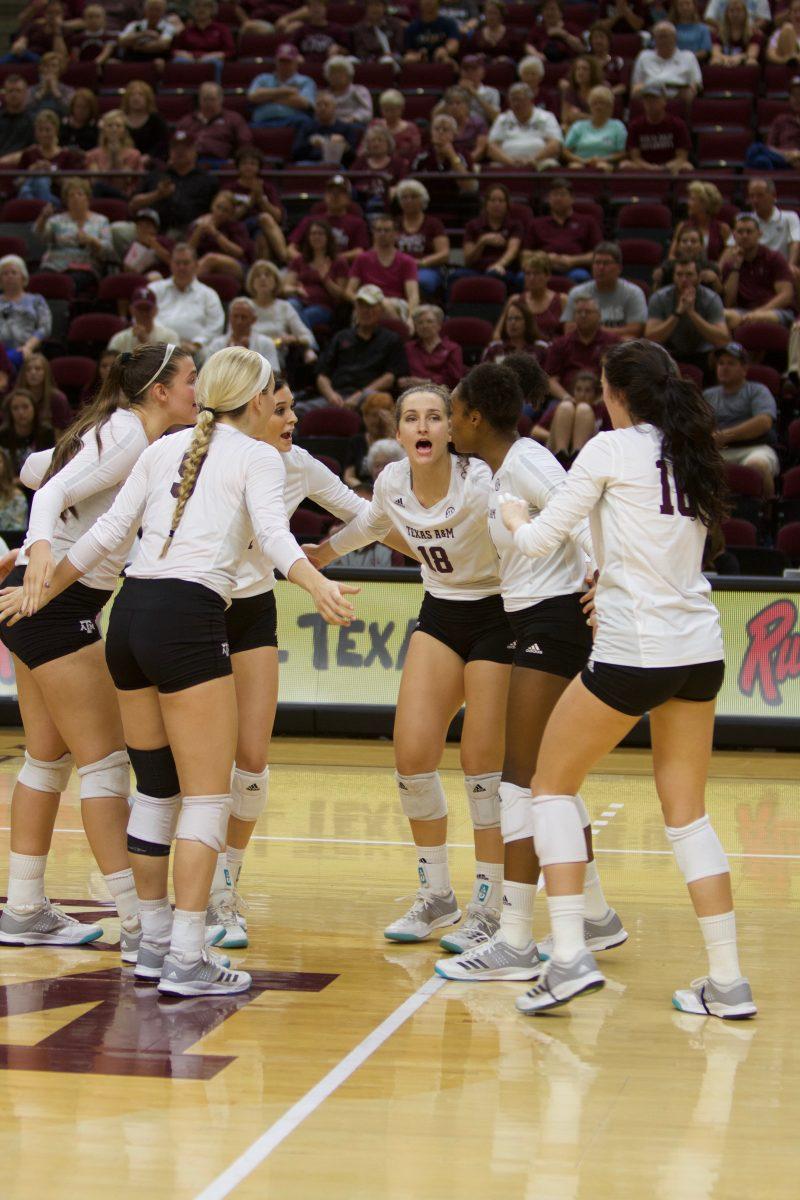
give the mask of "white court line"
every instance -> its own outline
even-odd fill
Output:
[[[262,842],[345,845],[387,847],[413,847],[414,843],[410,841],[346,838],[332,838],[301,836],[253,835],[251,841]],[[652,850],[648,849],[595,847],[595,853],[599,854],[673,856],[672,849]],[[800,861],[800,854],[768,854],[735,852],[727,851],[727,857],[732,858]],[[84,831],[80,829],[55,828],[53,832],[57,834],[83,835]],[[473,844],[448,842],[448,847],[452,849],[474,849]],[[10,827],[0,826],[0,832],[10,832]]]
[[[250,1147],[197,1196],[194,1200],[223,1200],[248,1176],[308,1117],[445,984],[445,979],[433,976],[398,1007],[321,1080],[303,1096],[281,1117],[253,1142]]]

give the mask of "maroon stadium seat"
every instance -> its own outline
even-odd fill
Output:
[[[781,372],[785,367],[789,337],[789,330],[775,322],[749,321],[737,327],[735,334],[737,339],[751,355],[762,361],[765,357]]]
[[[753,97],[758,94],[760,70],[758,66],[736,66],[732,67],[705,65],[702,70],[703,82],[703,92],[705,97],[748,97],[752,103]],[[772,68],[767,67],[767,72]]]
[[[548,277],[548,287],[552,290],[557,292],[566,294],[576,285],[568,276],[552,275]]]
[[[663,258],[663,245],[659,242],[638,238],[623,238],[619,237],[618,242],[622,254],[623,266],[623,272],[626,278],[634,280],[642,280],[649,283],[652,277],[652,272],[655,267],[660,265]]]
[[[442,336],[448,338],[461,346],[465,362],[475,362],[492,340],[493,328],[490,323],[481,319],[472,317],[447,318],[442,325]]]
[[[290,519],[290,531],[297,538],[319,540],[323,538],[332,522],[330,517],[302,508],[297,509]]]
[[[703,385],[703,372],[697,367],[692,364],[678,362],[678,366],[681,376],[685,379],[696,384],[701,390]]]
[[[331,406],[313,409],[302,417],[299,424],[299,435],[303,437],[324,436],[333,436],[347,438],[354,436],[359,432],[361,425],[361,419],[359,414],[350,409]]]
[[[74,299],[76,290],[74,280],[69,276],[60,274],[56,272],[43,272],[31,274],[27,288],[28,292],[40,294],[49,300],[63,300],[70,302]]]
[[[360,62],[355,65],[354,83],[362,85],[375,90],[382,90],[393,86],[397,77],[392,63],[376,62]],[[329,6],[329,15],[331,10]]]
[[[726,546],[748,547],[757,546],[757,531],[755,526],[752,522],[739,518],[728,518],[721,523],[721,528],[725,541]]]
[[[790,452],[795,456],[800,456],[800,418],[796,418],[790,422],[787,432],[788,443]]]
[[[94,359],[78,355],[57,357],[50,360],[50,366],[54,381],[60,389],[75,397],[93,382],[96,375],[97,365]]]
[[[738,464],[726,463],[725,466],[728,485],[732,493],[739,496],[755,499],[763,498],[763,479],[759,472],[753,468]]]
[[[214,62],[194,62],[178,61],[166,63],[161,83],[163,88],[196,88],[204,82],[212,82],[216,79]]]
[[[314,458],[328,468],[334,474],[340,477],[342,473],[342,466],[338,459],[329,455],[321,453],[315,453]]]
[[[764,89],[767,95],[776,94],[784,95],[788,94],[789,81],[796,73],[796,69],[787,65],[767,63],[764,70]]]
[[[147,288],[148,281],[146,276],[129,273],[121,273],[103,278],[99,283],[97,297],[99,301],[103,302],[124,300],[129,301],[134,290],[138,288]]]
[[[227,304],[242,293],[242,287],[241,282],[230,275],[210,273],[199,276],[201,282],[212,288],[219,296],[223,304]]]
[[[691,110],[691,127],[696,132],[707,130],[734,130],[739,128],[751,131],[753,114],[752,97],[726,98],[712,97],[708,98],[702,97],[694,100]]]
[[[93,198],[90,205],[92,210],[104,216],[110,221],[125,221],[129,220],[131,215],[128,203],[126,200],[114,198]]]
[[[450,62],[442,63],[411,62],[403,64],[400,80],[404,91],[408,89],[432,89],[443,90],[455,82],[455,69]]]
[[[69,344],[78,348],[90,346],[96,351],[104,349],[112,336],[126,327],[126,322],[121,318],[115,315],[106,313],[87,313],[74,318],[71,322],[66,336]]]
[[[404,342],[410,339],[411,334],[406,323],[398,318],[389,316],[381,318],[379,324],[383,327],[398,335]]]
[[[450,300],[455,303],[487,303],[504,304],[506,299],[506,285],[502,279],[481,276],[479,277],[467,277],[456,280],[450,293]]]
[[[738,169],[753,139],[752,130],[705,131],[698,134],[696,156],[699,167],[725,167],[731,170]]]
[[[638,204],[625,204],[618,211],[616,225],[618,234],[631,238],[653,239],[657,241],[662,253],[664,245],[670,242],[674,226],[674,220],[671,210],[664,204],[643,202]]]
[[[21,198],[15,198],[5,202],[0,209],[0,222],[7,223],[25,223],[35,221],[46,202],[44,200]]]
[[[239,59],[250,58],[268,58],[273,56],[277,46],[287,39],[284,34],[268,33],[247,32],[240,37],[237,49]],[[265,71],[268,69],[266,65],[261,69]]]
[[[747,372],[747,378],[755,382],[761,383],[768,388],[776,399],[780,396],[782,383],[780,373],[771,367],[760,364],[748,365]]]
[[[800,522],[791,522],[779,530],[776,541],[777,549],[787,556],[794,568],[800,564]]]
[[[153,64],[142,62],[124,62],[111,59],[103,67],[102,85],[104,89],[125,88],[132,80],[140,80],[147,83],[155,89],[159,84],[158,72]]]
[[[280,127],[278,128],[252,128],[253,140],[256,147],[265,155],[279,159],[284,160],[290,157],[295,137],[295,132],[292,128]]]
[[[26,261],[28,253],[28,248],[24,239],[20,237],[8,236],[0,236],[0,257],[7,255],[17,255]]]
[[[222,68],[221,83],[224,89],[237,88],[248,88],[253,79],[264,70],[264,64],[249,60],[244,61],[226,62]]]
[[[62,83],[73,88],[83,87],[95,90],[98,84],[99,72],[95,62],[91,61],[73,62],[67,66],[61,79]]]
[[[160,114],[171,124],[177,123],[181,118],[194,112],[196,108],[196,92],[188,91],[187,92],[165,93],[160,93],[158,99],[158,106]]]

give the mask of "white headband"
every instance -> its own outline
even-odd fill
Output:
[[[140,395],[155,382],[169,361],[176,348],[175,344],[169,343],[166,347],[164,358],[156,371],[143,387],[135,395]]]

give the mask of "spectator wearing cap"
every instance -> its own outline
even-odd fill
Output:
[[[427,182],[431,190],[452,197],[453,181],[458,192],[465,194],[471,194],[477,191],[478,185],[472,173],[471,164],[467,157],[456,149],[454,144],[457,131],[457,126],[453,117],[445,113],[441,113],[433,117],[430,128],[430,149],[424,151],[415,159],[412,170],[414,174],[440,173],[455,174],[460,177],[454,181],[450,179],[440,187]]]
[[[704,396],[714,410],[717,428],[715,437],[721,453],[726,461],[750,467],[758,471],[763,481],[765,498],[772,498],[775,493],[774,481],[779,472],[779,460],[775,449],[776,437],[774,428],[777,418],[777,405],[774,397],[763,384],[747,380],[748,355],[739,342],[730,342],[717,352],[716,371],[717,385],[706,390]]]
[[[188,134],[195,142],[198,158],[207,165],[216,166],[233,159],[240,149],[251,144],[253,140],[252,131],[242,116],[236,111],[224,108],[224,92],[218,83],[208,81],[200,85],[196,111],[181,118],[176,128]]]
[[[335,334],[320,357],[317,387],[324,403],[357,408],[369,394],[394,390],[397,379],[408,375],[408,365],[402,341],[398,334],[380,325],[384,307],[384,295],[375,285],[365,285],[355,294],[355,318],[354,325]]]
[[[381,290],[389,312],[393,312],[402,320],[409,320],[419,303],[419,289],[417,264],[414,258],[397,250],[397,229],[393,216],[386,214],[377,214],[372,221],[373,248],[359,255],[352,264],[345,297],[352,302],[360,290],[366,285],[372,285]]]
[[[610,347],[618,343],[620,337],[602,328],[601,311],[595,296],[585,294],[575,299],[571,316],[575,319],[573,328],[563,336],[555,339],[548,348],[545,363],[545,370],[549,378],[550,390],[558,401],[573,400],[570,389],[577,374],[583,371],[591,371],[595,376],[600,377],[603,357]]]
[[[394,63],[398,61],[402,53],[405,23],[388,12],[387,0],[366,0],[363,19],[351,29],[351,46],[353,55],[359,62],[378,61]]]
[[[497,183],[489,186],[484,194],[482,215],[468,222],[464,232],[463,250],[465,267],[450,272],[450,285],[458,278],[487,274],[503,279],[510,290],[518,290],[522,281],[518,271],[518,261],[524,234],[522,223],[512,216],[510,194],[505,185]]]
[[[546,199],[550,215],[535,218],[531,224],[528,242],[530,248],[547,252],[553,272],[568,274],[570,278],[577,282],[588,279],[594,247],[601,241],[601,231],[594,217],[574,211],[572,184],[567,178],[555,177],[549,185]]]
[[[727,344],[730,334],[725,321],[722,301],[716,293],[700,284],[698,266],[694,259],[688,256],[679,257],[674,267],[674,283],[654,292],[649,300],[645,337],[662,345],[680,362],[695,365],[705,373],[708,368],[708,357],[710,352]]]
[[[162,63],[169,55],[176,32],[176,27],[166,17],[167,7],[166,0],[144,0],[143,13],[142,18],[129,22],[123,29],[118,41],[118,46],[122,56],[128,61]]]
[[[13,365],[18,368],[22,360],[38,349],[41,342],[49,336],[52,328],[52,315],[44,297],[37,293],[30,293],[26,290],[30,279],[27,266],[22,258],[16,255],[5,255],[0,260],[0,342],[6,351]]]
[[[195,251],[198,257],[198,273],[202,275],[211,274],[231,275],[241,283],[244,278],[245,270],[254,257],[252,244],[244,224],[236,219],[236,203],[233,192],[222,188],[214,197],[209,212],[198,218],[190,228],[186,241]]]
[[[152,209],[141,209],[136,215],[133,240],[127,250],[122,262],[122,271],[141,275],[153,270],[163,272],[164,267],[168,269],[174,243],[172,239],[160,234],[160,220],[156,211]]]
[[[508,166],[528,166],[538,170],[555,165],[561,151],[562,133],[556,117],[542,108],[535,107],[533,94],[527,84],[520,82],[511,86],[508,91],[509,109],[498,116],[489,131],[488,156],[493,162]]]
[[[452,18],[440,15],[440,0],[419,0],[418,16],[408,24],[404,36],[404,60],[408,62],[426,62],[455,60],[460,48],[460,36],[458,26]]]
[[[702,89],[702,76],[697,57],[690,51],[678,49],[675,26],[670,21],[661,21],[653,27],[652,35],[654,48],[641,51],[635,61],[631,79],[631,94],[637,96],[646,84],[654,82],[662,83],[669,97],[677,96],[688,102]]]
[[[419,180],[405,179],[397,187],[396,198],[401,210],[397,225],[397,249],[414,259],[417,265],[419,287],[423,297],[430,297],[442,291],[444,284],[444,269],[450,257],[450,240],[444,225],[440,219],[427,213],[430,197],[426,188]]]
[[[483,6],[482,18],[472,34],[469,48],[487,59],[501,58],[516,61],[523,50],[524,39],[521,35],[518,27],[506,23],[505,17],[506,9],[502,0],[488,0]]]
[[[642,335],[647,316],[647,307],[643,291],[637,285],[621,279],[622,258],[619,246],[613,242],[601,242],[595,247],[592,258],[592,281],[577,286],[569,292],[563,318],[568,330],[574,320],[574,311],[577,300],[586,296],[596,300],[601,314],[602,329],[621,338],[636,338]]]
[[[589,98],[589,117],[575,121],[570,127],[565,139],[563,153],[564,158],[570,169],[580,169],[586,167],[607,172],[613,171],[615,167],[624,157],[627,133],[624,123],[613,116],[614,106],[614,96],[611,90],[603,85],[592,89]]]
[[[154,92],[148,83],[141,80],[132,80],[127,84],[120,101],[120,107],[123,111],[136,148],[151,160],[163,160],[169,153],[170,130],[163,116],[158,112]]]
[[[10,155],[17,155],[34,141],[33,119],[28,110],[28,83],[19,75],[8,75],[4,81],[2,88],[3,104],[0,110],[0,163],[7,164]]]
[[[308,125],[316,94],[316,85],[311,78],[300,73],[300,53],[294,45],[288,42],[279,45],[276,51],[274,71],[260,74],[251,82],[248,92],[248,101],[255,106],[251,119],[251,125],[264,127],[287,126],[302,128]]]
[[[370,245],[369,229],[359,209],[351,203],[351,190],[349,180],[338,173],[326,181],[322,205],[319,209],[301,220],[290,235],[290,246],[299,247],[311,223],[320,220],[331,228],[338,254],[346,260],[351,260]]]
[[[108,349],[116,353],[131,352],[138,347],[155,343],[176,344],[180,342],[179,334],[174,329],[157,321],[158,305],[155,293],[149,288],[134,289],[130,301],[130,326],[112,336],[108,344]]]
[[[208,357],[217,351],[229,347],[237,346],[253,350],[267,359],[276,375],[280,372],[281,366],[277,348],[273,340],[265,335],[255,332],[254,328],[257,318],[256,306],[248,296],[240,296],[231,301],[228,313],[228,328],[226,332],[211,340],[207,345],[204,357]]]
[[[349,264],[344,256],[340,256],[333,229],[326,220],[313,216],[307,219],[303,234],[290,260],[284,284],[285,293],[305,324],[312,329],[331,323],[335,309],[344,302],[349,272]]]
[[[734,330],[744,321],[769,321],[788,326],[793,321],[794,283],[789,265],[783,256],[761,244],[759,226],[755,217],[749,214],[739,214],[734,225],[734,246],[725,253],[722,267],[723,293],[726,320],[730,329]]]
[[[194,0],[190,7],[190,18],[173,41],[173,61],[190,61],[209,62],[221,64],[227,59],[232,58],[235,50],[233,38],[230,30],[226,24],[215,19],[218,12],[216,0]]]
[[[685,121],[667,111],[666,92],[662,83],[652,82],[644,85],[639,94],[644,110],[643,114],[631,120],[628,127],[627,152],[628,156],[621,164],[622,169],[639,170],[676,174],[694,169],[689,160],[690,138],[689,131]]]
[[[413,319],[414,336],[405,345],[409,374],[398,379],[398,387],[403,390],[409,387],[429,382],[452,389],[459,383],[464,373],[462,351],[458,344],[445,337],[441,333],[444,317],[442,309],[435,305],[423,304],[416,308]]]
[[[297,47],[304,61],[322,63],[332,56],[347,53],[349,41],[348,31],[329,19],[327,0],[307,0],[305,20],[301,24],[287,26],[287,35]]]
[[[368,89],[363,85],[354,83],[354,66],[350,59],[340,55],[335,55],[324,64],[323,73],[329,89],[334,98],[336,117],[344,123],[364,127],[369,123],[373,115],[372,97]]]
[[[373,119],[368,128],[377,125],[386,127],[394,139],[396,155],[408,164],[412,164],[421,150],[422,141],[419,128],[414,122],[404,119],[405,98],[401,92],[391,87],[380,94],[378,103],[381,116]]]
[[[143,208],[151,208],[157,212],[163,229],[181,236],[192,223],[209,210],[217,188],[217,179],[197,166],[197,148],[193,137],[184,131],[178,130],[172,134],[168,160],[165,168],[150,172],[145,178],[142,191],[131,198],[130,207],[134,215]],[[128,223],[115,223],[115,246],[117,243],[117,227]],[[129,235],[126,250],[133,232],[132,226],[126,231]]]
[[[489,127],[499,115],[501,107],[500,93],[497,89],[484,83],[486,71],[486,56],[481,53],[467,55],[461,60],[458,86],[469,94],[471,110],[475,116],[482,117]]]
[[[335,99],[331,91],[320,89],[316,94],[313,119],[303,128],[297,131],[292,151],[292,159],[300,164],[324,162],[342,163],[346,165],[352,161],[361,135],[360,127],[343,122],[337,117]]]
[[[162,318],[167,325],[175,330],[180,338],[182,347],[193,355],[222,332],[224,325],[224,313],[218,293],[197,279],[197,257],[193,247],[185,243],[179,243],[174,247],[171,259],[171,277],[153,282],[149,287],[155,296]]]

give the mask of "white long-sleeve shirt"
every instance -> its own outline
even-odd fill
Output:
[[[724,655],[718,612],[709,597],[710,587],[701,570],[706,531],[701,522],[687,514],[686,499],[677,495],[672,470],[663,462],[660,430],[645,424],[598,434],[580,451],[564,486],[552,496],[541,515],[517,530],[513,541],[519,550],[533,558],[552,552],[583,517],[589,516],[599,575],[595,601],[597,632],[591,657],[592,661],[634,667],[668,667],[720,660]]]
[[[141,455],[111,508],[85,533],[69,552],[70,562],[85,574],[104,558],[119,554],[142,526],[141,549],[127,573],[133,578],[178,579],[203,585],[230,601],[240,561],[254,537],[261,551],[285,576],[303,554],[289,531],[284,497],[285,469],[279,451],[222,423],[213,430],[211,443],[167,555],[160,556],[171,525],[184,455],[188,452],[194,432],[191,428],[157,441]]]
[[[393,527],[420,554],[423,586],[427,592],[441,599],[474,600],[497,594],[500,589],[497,554],[488,533],[487,512],[491,476],[488,467],[477,460],[451,455],[451,480],[447,495],[431,508],[424,508],[412,491],[411,470],[408,460],[391,463],[378,475],[371,503],[347,526],[332,537],[331,545],[337,554],[343,554],[382,539]]]
[[[223,332],[225,318],[222,304],[217,291],[195,279],[185,290],[179,289],[171,277],[148,284],[157,299],[160,319],[167,325],[176,330],[182,339],[204,345]]]
[[[309,498],[343,521],[351,520],[369,507],[369,502],[358,496],[324,465],[300,447],[294,446],[286,453],[281,455],[286,471],[284,494],[287,515],[291,517],[304,500]],[[238,599],[258,595],[271,590],[275,583],[273,563],[263,555],[256,544],[252,544],[247,550],[237,573],[237,580],[232,599]]]
[[[498,501],[501,495],[511,495],[527,503],[531,517],[538,514],[566,483],[567,474],[552,454],[532,439],[522,438],[513,444],[493,479],[489,508],[489,531],[500,560],[500,588],[505,610],[509,612],[521,611],[546,599],[581,592],[592,552],[588,521],[582,521],[546,555],[533,561],[518,549],[500,514]]]
[[[148,439],[140,419],[130,410],[117,409],[100,431],[100,447],[94,427],[83,436],[81,448],[75,456],[40,488],[41,482],[49,467],[53,451],[45,450],[29,456],[22,469],[21,478],[25,486],[36,489],[26,538],[17,560],[17,565],[26,565],[28,561],[27,548],[38,540],[50,542],[54,558],[60,559],[111,506],[133,467],[148,446]],[[87,587],[113,591],[135,534],[135,529],[130,540],[113,554],[95,564],[82,580]]]

